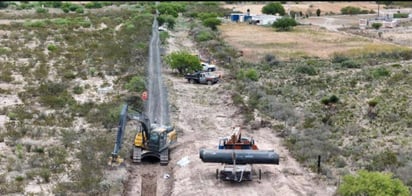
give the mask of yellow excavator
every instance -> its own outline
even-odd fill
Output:
[[[156,124],[151,124],[149,118],[145,114],[134,111],[129,113],[128,105],[125,103],[120,113],[120,117],[117,134],[116,141],[109,165],[120,164],[124,160],[117,155],[122,147],[122,143],[123,137],[126,127],[127,122],[134,120],[140,122],[140,126],[137,128],[135,137],[131,153],[132,163],[141,163],[145,157],[152,157],[156,158],[160,161],[160,165],[167,165],[169,161],[169,147],[177,141],[177,134],[173,126],[168,126]]]

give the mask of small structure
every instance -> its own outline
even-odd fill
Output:
[[[271,25],[278,19],[282,18],[281,16],[267,15],[254,15],[256,16],[252,16],[251,23],[259,25]]]
[[[399,25],[399,20],[397,19],[393,19],[385,17],[386,18],[379,17],[381,18],[369,19],[360,19],[359,22],[359,27],[360,29],[364,29],[372,27],[372,24],[375,23],[382,23],[382,28],[394,28]]]
[[[382,26],[386,28],[393,28],[397,26],[398,24],[398,20],[393,20],[391,21],[383,21],[383,25]]]
[[[368,26],[369,21],[366,19],[360,19],[359,21],[359,25],[360,29],[366,29],[369,25]]]

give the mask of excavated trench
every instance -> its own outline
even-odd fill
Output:
[[[169,117],[169,113],[167,97],[167,90],[162,81],[162,64],[160,54],[160,44],[157,19],[155,17],[152,27],[152,34],[149,49],[149,64],[147,70],[147,86],[148,98],[145,107],[145,112],[153,123],[165,125],[170,124]],[[160,166],[158,157],[152,156],[146,156],[139,165],[131,164],[129,169],[129,176],[124,195],[132,195],[153,196],[157,195],[157,190],[160,189],[160,192],[165,192],[163,187],[159,187],[158,183],[160,176],[168,168],[163,168]]]

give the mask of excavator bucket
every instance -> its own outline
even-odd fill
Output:
[[[120,166],[124,164],[124,159],[120,157],[116,156],[118,157],[113,157],[113,156],[109,158],[108,166],[109,165],[111,167],[116,167]]]

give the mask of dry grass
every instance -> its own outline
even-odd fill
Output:
[[[255,62],[261,59],[266,54],[273,54],[279,58],[285,60],[293,58],[308,56],[316,56],[322,58],[329,58],[332,54],[336,52],[340,53],[345,51],[357,49],[357,50],[368,49],[366,46],[374,42],[371,40],[357,36],[347,35],[335,32],[328,31],[319,27],[311,26],[299,26],[290,32],[278,32],[274,29],[269,27],[265,27],[246,24],[239,24],[227,23],[222,25],[218,28],[222,33],[223,38],[231,45],[237,49],[243,51],[244,55],[243,58],[248,61]],[[376,47],[383,46],[386,48],[390,45],[382,42],[377,42],[373,45]]]
[[[327,12],[332,12],[337,14],[340,13],[340,9],[344,7],[349,6],[358,7],[362,9],[371,10],[371,9],[377,11],[378,7],[376,3],[372,1],[370,2],[358,2],[354,1],[350,2],[312,2],[309,1],[305,2],[300,2],[297,4],[294,2],[289,2],[283,5],[286,11],[291,10],[298,11],[302,11],[304,14],[308,11],[315,13],[317,9],[321,9],[321,16]],[[240,4],[226,4],[222,7],[232,9],[234,6],[236,10],[246,13],[247,9],[250,9],[251,14],[261,14],[261,9],[265,4]],[[381,8],[382,10],[382,5]]]

